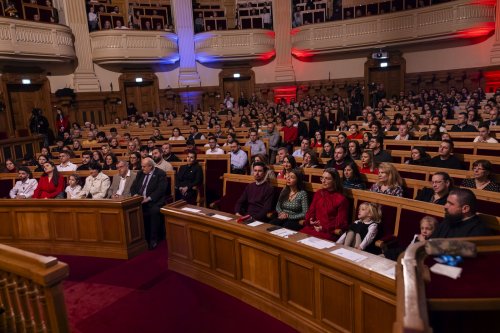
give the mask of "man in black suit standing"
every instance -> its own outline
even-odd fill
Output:
[[[142,206],[145,228],[145,234],[150,250],[152,250],[157,247],[159,230],[160,230],[162,217],[159,209],[166,203],[167,181],[165,172],[155,167],[155,162],[150,158],[148,157],[141,160],[141,171],[139,171],[135,180],[131,188],[131,193],[133,196],[138,195],[143,197]]]

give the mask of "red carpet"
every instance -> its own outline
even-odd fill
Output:
[[[189,278],[168,270],[166,246],[164,242],[156,250],[147,252],[130,260],[119,260],[69,256],[57,256],[70,267],[70,277],[64,282],[64,290],[71,330],[76,333],[145,332],[201,332],[253,332],[297,332],[294,329],[258,310],[224,293]]]

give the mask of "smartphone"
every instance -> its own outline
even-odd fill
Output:
[[[280,226],[272,226],[266,229],[266,230],[270,232],[283,228]]]

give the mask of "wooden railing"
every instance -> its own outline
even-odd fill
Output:
[[[69,328],[61,283],[68,275],[68,266],[60,262],[56,258],[43,256],[21,250],[8,246],[0,244],[0,307],[3,312],[0,316],[0,332],[69,332]]]

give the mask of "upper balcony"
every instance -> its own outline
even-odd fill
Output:
[[[489,35],[495,28],[495,0],[480,1],[474,0],[458,0],[433,6],[393,13],[334,22],[301,26],[292,30],[292,53],[299,58],[319,54],[330,54],[351,51],[357,51],[389,46],[401,46],[413,44],[428,44],[459,39],[480,37]]]
[[[243,30],[212,31],[196,34],[194,38],[195,44],[196,60],[202,63],[206,63],[218,61],[261,60],[267,60],[271,58],[275,55],[275,49],[274,45],[275,39],[275,35],[273,31],[261,29],[249,29]]]
[[[46,23],[0,17],[0,58],[8,60],[46,62],[55,62],[64,63],[72,61],[76,58],[71,29],[66,26],[58,24]]]
[[[149,64],[158,63],[173,64],[179,60],[179,56],[177,42],[177,35],[171,32],[157,31],[151,31],[110,29],[90,33],[91,39],[93,61],[99,64],[122,64],[126,63],[131,64]]]

